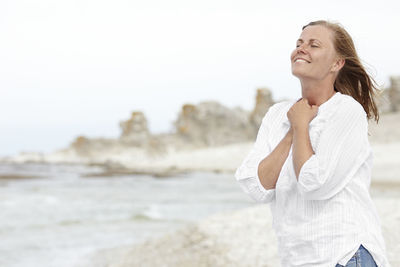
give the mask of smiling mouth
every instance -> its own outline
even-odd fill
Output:
[[[299,62],[300,62],[311,63],[303,59],[296,59],[294,62],[294,63]]]

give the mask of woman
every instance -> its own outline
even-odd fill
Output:
[[[235,176],[243,190],[258,202],[269,203],[273,217],[272,224],[278,240],[278,249],[282,267],[301,266],[307,267],[362,266],[374,266],[385,267],[390,266],[386,257],[384,240],[381,231],[380,220],[369,193],[373,155],[368,139],[368,119],[374,117],[377,123],[380,118],[374,100],[376,87],[372,78],[367,74],[359,60],[351,37],[339,24],[323,21],[316,21],[304,26],[291,57],[292,74],[300,79],[302,96],[298,101],[285,101],[272,105],[263,119],[253,148],[236,171]]]

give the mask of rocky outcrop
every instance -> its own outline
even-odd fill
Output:
[[[271,91],[267,88],[259,88],[258,90],[257,88],[256,102],[255,106],[253,110],[250,114],[249,120],[253,125],[254,128],[258,129],[265,114],[271,105],[272,106],[274,103]]]
[[[130,167],[148,168],[155,160],[165,168],[173,167],[174,163],[170,163],[164,158],[176,158],[194,149],[205,149],[250,141],[254,141],[263,117],[273,102],[271,92],[265,88],[259,88],[257,92],[254,110],[250,112],[239,107],[229,108],[215,101],[205,101],[198,104],[184,104],[174,124],[176,132],[151,135],[147,120],[143,112],[139,111],[133,111],[128,119],[119,123],[121,131],[119,138],[91,138],[79,135],[67,148],[54,152],[51,157],[55,162],[64,159],[69,159],[66,161],[99,164],[114,164],[118,162]],[[186,166],[188,170],[193,166]]]
[[[79,155],[83,155],[84,156],[88,154],[91,148],[90,143],[90,139],[84,136],[78,136],[70,145],[70,147],[74,149]]]
[[[196,105],[192,104],[184,104],[174,124],[175,128],[175,133],[165,133],[153,135],[149,132],[147,119],[142,111],[133,111],[128,119],[120,122],[121,133],[119,138],[115,139],[107,138],[90,138],[83,136],[78,136],[71,144],[69,149],[79,157],[88,158],[100,153],[104,154],[119,153],[125,149],[137,149],[146,151],[146,154],[152,156],[163,155],[169,151],[187,150],[204,147],[216,146],[220,146],[254,140],[262,120],[269,107],[274,103],[271,92],[266,88],[261,88],[257,90],[255,108],[250,112],[239,107],[229,108],[215,101],[208,101],[202,102]]]
[[[215,101],[206,101],[197,105],[185,104],[178,116],[178,119],[174,122],[176,129],[177,137],[183,139],[187,142],[203,146],[207,146],[224,145],[251,139],[255,136],[254,128],[249,120],[248,112],[238,107],[231,109],[226,107]]]
[[[121,131],[120,141],[125,144],[136,146],[143,146],[147,144],[150,138],[150,134],[148,129],[147,120],[142,112],[138,111],[134,111],[129,119],[125,121],[121,121],[120,124]]]
[[[185,104],[179,114],[177,119],[174,123],[176,129],[177,137],[181,138],[189,143],[205,146],[225,145],[254,139],[258,131],[262,119],[270,106],[274,103],[270,90],[266,88],[257,89],[256,102],[254,109],[250,112],[244,110],[239,107],[231,108],[226,107],[215,101],[205,101],[197,105],[189,104]]]
[[[83,136],[79,136],[71,143],[70,148],[74,150],[78,156],[85,157],[90,157],[98,153],[100,153],[109,152],[110,148],[116,148],[119,144],[118,140],[114,139],[100,138],[90,138]]]

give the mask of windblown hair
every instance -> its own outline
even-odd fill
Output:
[[[373,117],[378,124],[379,118],[379,114],[375,99],[379,94],[380,91],[374,79],[367,73],[358,56],[352,39],[348,32],[338,23],[335,23],[323,20],[317,20],[309,23],[302,28],[303,31],[307,26],[316,25],[321,25],[326,27],[332,31],[333,35],[333,41],[335,49],[339,56],[345,60],[345,64],[340,70],[334,83],[335,90],[351,96],[362,105],[367,115],[368,120]]]

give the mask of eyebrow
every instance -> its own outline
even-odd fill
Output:
[[[316,41],[320,43],[323,43],[317,39],[310,39],[310,42]],[[301,38],[296,41],[298,42],[304,42]]]

